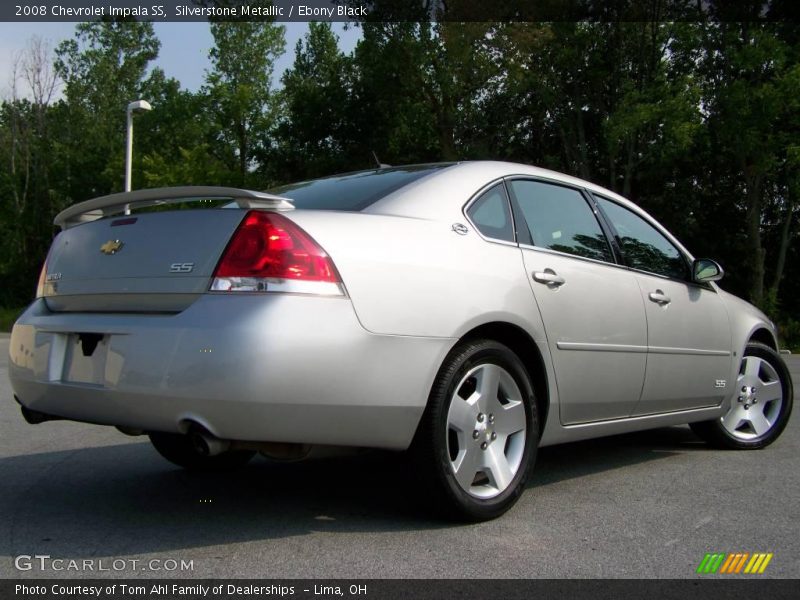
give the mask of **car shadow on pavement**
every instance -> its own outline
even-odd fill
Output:
[[[144,441],[116,445],[0,458],[5,490],[0,497],[3,554],[12,555],[37,553],[70,558],[137,555],[305,535],[312,532],[382,532],[448,528],[456,525],[433,518],[423,507],[426,494],[404,454],[381,452],[295,463],[277,463],[258,458],[248,466],[229,474],[190,474],[168,464]],[[563,480],[669,457],[699,444],[687,428],[672,428],[541,449],[531,487],[547,485]]]
[[[528,484],[528,488],[535,487],[651,461],[667,458],[676,454],[691,451],[707,451],[711,448],[697,437],[688,426],[673,426],[664,428],[600,438],[585,441],[546,447],[539,450],[535,470]]]

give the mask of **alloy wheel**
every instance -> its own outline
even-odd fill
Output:
[[[460,487],[473,497],[484,499],[493,498],[508,488],[520,468],[524,451],[528,424],[521,390],[510,373],[496,364],[486,363],[472,368],[459,382],[451,399],[447,417],[447,446],[451,468]]]
[[[750,355],[744,357],[737,380],[737,392],[729,410],[721,419],[723,427],[734,437],[743,440],[752,440],[766,434],[778,420],[783,402],[783,388],[777,371],[769,362],[758,356]]]

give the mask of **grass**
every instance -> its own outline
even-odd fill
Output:
[[[800,320],[788,317],[783,319],[779,319],[777,323],[780,341],[780,348],[790,349],[794,354],[800,352]]]
[[[14,307],[10,308],[4,307],[0,307],[0,332],[10,332],[13,325],[16,320],[25,309],[25,307]]]

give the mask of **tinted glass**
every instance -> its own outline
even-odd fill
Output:
[[[296,209],[313,209],[351,211],[360,211],[393,192],[419,179],[450,165],[445,164],[421,165],[364,171],[285,185],[269,190],[270,193],[292,199]]]
[[[613,262],[612,254],[606,238],[593,212],[581,193],[573,189],[534,181],[514,180],[510,185],[528,226],[534,245],[587,258],[609,262]]]
[[[472,204],[467,212],[475,227],[485,236],[490,238],[514,242],[513,226],[508,202],[503,184],[498,184],[484,193]]]
[[[598,203],[604,211],[618,233],[622,250],[629,266],[645,271],[674,278],[686,279],[688,275],[688,270],[685,262],[679,250],[656,229],[646,221],[631,211],[611,201],[597,197]]]

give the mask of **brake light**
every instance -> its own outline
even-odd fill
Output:
[[[46,262],[42,266],[39,277],[36,290],[36,298],[40,298],[45,296],[46,271],[47,267]]]
[[[234,234],[217,265],[212,282],[211,291],[238,292],[286,292],[331,295],[345,295],[341,280],[331,259],[319,245],[304,231],[288,218],[274,212],[249,211]]]

